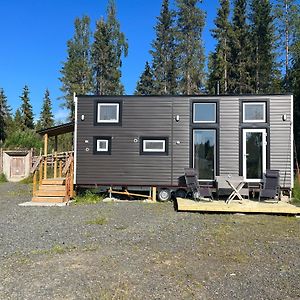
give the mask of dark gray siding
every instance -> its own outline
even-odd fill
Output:
[[[239,99],[235,97],[222,97],[220,100],[220,132],[219,139],[220,137],[219,146],[219,163],[220,175],[225,175],[230,174],[235,175],[239,175],[239,156],[240,150],[239,138],[240,123],[239,125],[240,118],[239,103]]]
[[[264,128],[269,128],[269,138],[268,167],[272,169],[279,169],[281,177],[281,186],[292,187],[293,183],[292,166],[293,165],[291,128],[292,124],[292,99],[291,95],[271,96],[254,96],[184,97],[98,97],[81,96],[78,100],[78,110],[76,183],[83,185],[103,184],[128,185],[177,185],[179,177],[183,176],[184,168],[192,166],[191,101],[217,101],[219,106],[217,171],[221,175],[231,174],[236,175],[242,175],[242,146],[241,101],[246,100],[266,100],[269,104],[269,122]],[[94,119],[95,115],[94,104],[98,100],[105,102],[118,100],[122,102],[122,126],[94,126]],[[140,136],[169,137],[169,155],[140,155]],[[93,155],[93,136],[110,136],[112,140],[111,155]],[[282,114],[287,114],[287,121],[282,120]],[[85,116],[85,120],[81,122],[81,115]],[[174,120],[177,114],[179,117],[179,121]]]
[[[282,187],[293,187],[293,173],[292,169],[293,163],[293,155],[292,151],[293,147],[293,137],[291,133],[292,121],[293,123],[292,108],[293,105],[292,100],[292,96],[272,96],[270,103],[270,147],[271,151],[270,156],[270,165],[271,169],[280,170],[280,183]],[[287,120],[285,121],[282,120],[282,115],[287,114]]]
[[[77,157],[77,184],[106,184],[151,185],[176,185],[178,176],[183,174],[183,167],[188,166],[189,132],[189,118],[188,105],[181,104],[181,101],[173,101],[168,98],[125,98],[110,98],[102,101],[117,100],[122,101],[122,126],[94,126],[94,102],[98,98],[90,97],[80,97],[78,101]],[[169,137],[169,155],[140,155],[140,143],[139,139],[143,136],[164,137]],[[93,155],[93,136],[111,136],[112,140],[111,155]],[[175,131],[172,128],[174,121],[172,111],[180,115],[180,122],[174,125]],[[176,159],[176,165],[174,169],[171,167],[174,159]],[[172,146],[177,140],[181,141],[179,145]],[[81,114],[85,115],[84,121],[81,121]],[[136,138],[139,142],[134,142]],[[85,150],[89,147],[89,151]]]

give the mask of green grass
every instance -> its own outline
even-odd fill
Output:
[[[29,184],[33,183],[33,175],[31,175],[25,178],[20,181],[21,184]]]
[[[74,250],[77,248],[74,246],[70,247],[72,246],[65,247],[58,245],[54,245],[53,247],[47,250],[45,249],[39,249],[31,251],[31,254],[34,255],[48,255],[63,254],[72,250]]]
[[[1,173],[0,176],[0,183],[2,183],[7,182],[7,178],[6,178],[5,174]]]
[[[95,194],[93,191],[89,190],[84,193],[86,194],[76,196],[74,199],[75,200],[75,204],[83,205],[90,204],[95,204],[102,201],[103,200],[103,196],[101,195]]]
[[[103,225],[107,224],[107,219],[104,217],[100,216],[94,219],[90,220],[89,219],[86,223],[86,224],[91,225]]]
[[[293,196],[292,203],[300,206],[300,184],[298,179],[296,176],[295,181],[295,182],[293,190]]]

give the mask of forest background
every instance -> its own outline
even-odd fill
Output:
[[[228,94],[234,95],[245,94],[263,94],[292,93],[294,97],[294,125],[296,150],[300,145],[300,6],[297,0],[250,0],[219,0],[213,27],[210,32],[214,42],[214,49],[205,56],[205,41],[202,36],[206,26],[207,13],[203,8],[206,1],[188,0],[162,0],[160,12],[156,19],[153,42],[149,45],[150,60],[144,62],[144,69],[137,80],[134,95],[173,95]],[[92,31],[91,18],[87,15],[75,18],[73,34],[66,42],[66,60],[60,63],[60,76],[56,79],[60,84],[61,96],[57,99],[51,99],[51,90],[45,88],[40,114],[34,114],[31,99],[30,88],[25,77],[23,89],[20,95],[20,106],[13,111],[10,104],[11,100],[6,96],[5,87],[0,84],[0,147],[11,148],[32,147],[38,149],[43,145],[35,130],[50,127],[60,122],[53,114],[53,102],[58,100],[68,113],[67,120],[71,121],[74,116],[73,94],[120,95],[126,94],[122,78],[122,66],[130,50],[130,44],[118,18],[116,1],[109,0],[106,6],[106,14],[99,17]],[[60,144],[61,150],[71,147],[71,140],[68,136],[61,138]],[[2,67],[0,72],[5,72]]]

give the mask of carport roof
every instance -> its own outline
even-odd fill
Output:
[[[67,123],[44,129],[37,131],[40,135],[43,135],[48,134],[49,137],[53,136],[57,136],[63,134],[71,132],[74,132],[74,122],[71,122]]]

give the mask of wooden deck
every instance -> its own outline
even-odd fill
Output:
[[[262,202],[247,200],[242,201],[234,200],[227,204],[223,200],[209,202],[203,201],[196,201],[188,199],[177,198],[177,210],[180,211],[208,212],[221,213],[251,213],[255,214],[259,213],[268,214],[277,214],[296,215],[300,215],[300,208],[288,203],[280,201],[278,203],[274,202]]]

